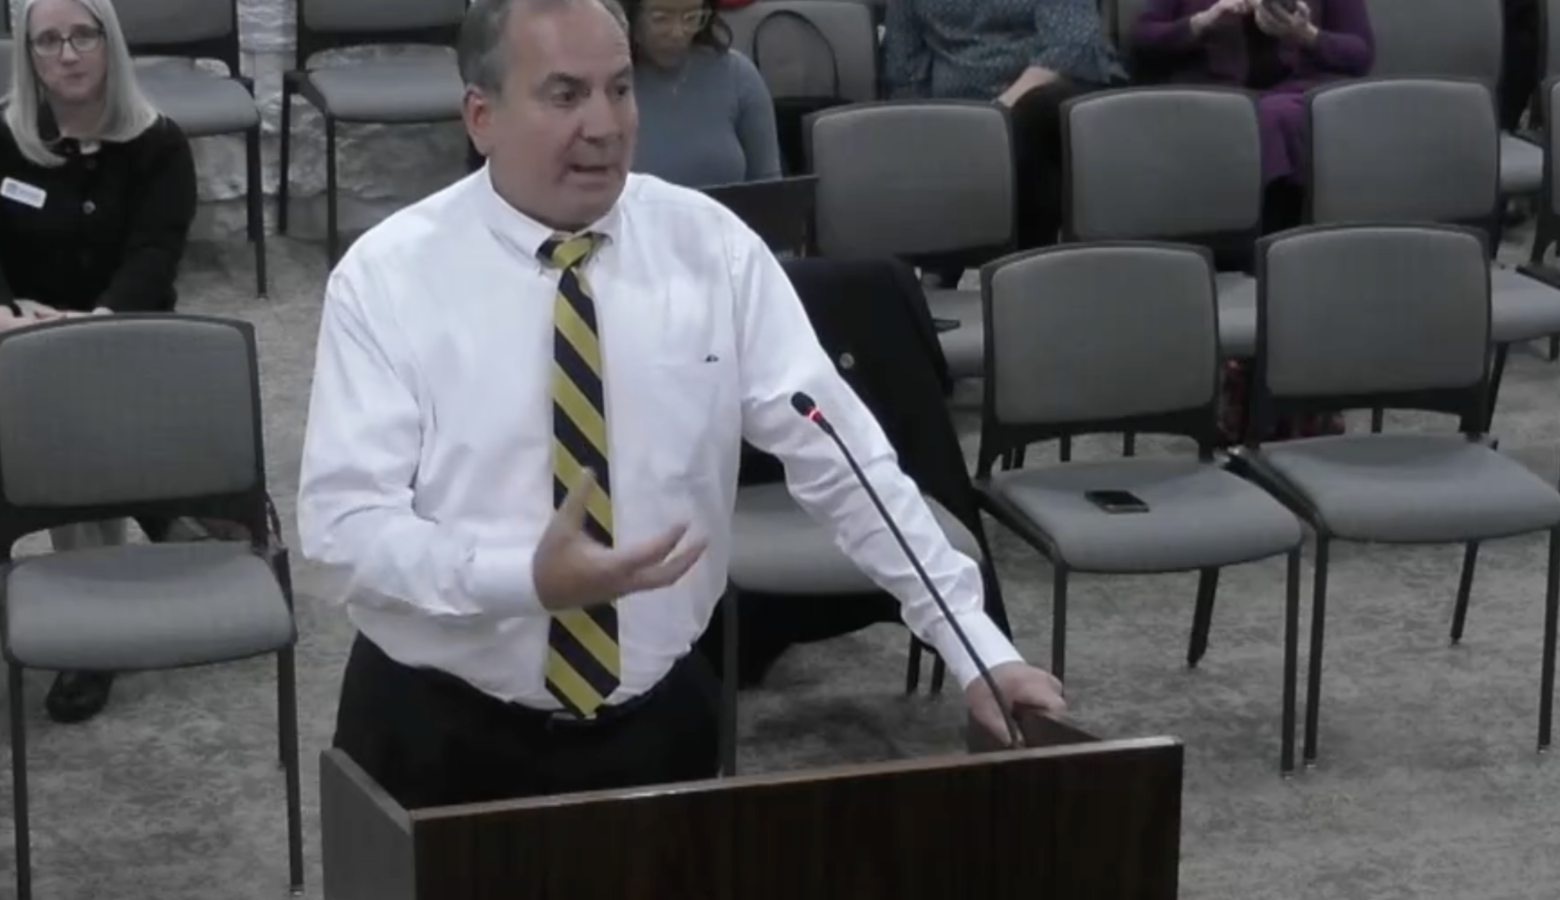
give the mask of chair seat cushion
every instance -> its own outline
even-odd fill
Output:
[[[270,566],[242,543],[205,542],[182,544],[134,545],[55,553],[20,560],[5,573],[5,649],[8,660],[26,667],[46,669],[128,671],[171,668],[235,660],[281,649],[293,642],[296,633],[293,617]]]
[[[1217,466],[1192,460],[1135,458],[1097,462],[1076,462],[1036,469],[1023,469],[993,474],[984,491],[1000,507],[1032,524],[1055,553],[1055,560],[1076,571],[1117,574],[1175,572],[1236,564],[1265,558],[1291,550],[1303,540],[1303,530],[1297,518],[1269,494],[1253,484]],[[1107,513],[1084,496],[1094,490],[1126,490],[1144,501],[1149,511],[1139,513]]]
[[[337,120],[381,123],[412,123],[451,120],[460,118],[464,89],[455,60],[364,61],[308,71],[307,78],[329,115]]]
[[[1256,354],[1256,341],[1257,282],[1252,276],[1237,272],[1220,272],[1216,277],[1219,324],[1220,351],[1223,356],[1231,358],[1250,358]]]
[[[939,338],[951,376],[956,379],[983,377],[984,371],[984,317],[980,290],[934,289],[927,292],[928,303],[933,318],[959,321],[959,328],[940,333]]]
[[[881,589],[836,546],[831,528],[816,521],[794,501],[784,483],[744,486],[738,492],[732,528],[732,547],[729,578],[736,589],[764,593],[831,595],[875,592]],[[928,506],[954,548],[978,562],[984,557],[979,544],[967,527],[939,503],[927,497]]]
[[[1327,531],[1344,540],[1410,544],[1454,543],[1516,535],[1551,527],[1560,522],[1560,493],[1532,471],[1487,446],[1458,435],[1370,434],[1307,439],[1262,447],[1248,457],[1261,474],[1282,480],[1317,513]]]
[[[1492,343],[1499,344],[1525,341],[1560,333],[1560,291],[1516,270],[1497,266],[1491,273],[1492,304],[1491,315]]]
[[[172,120],[191,138],[242,132],[259,125],[260,115],[254,99],[240,83],[232,79],[183,64],[145,66],[138,71],[138,80],[144,92],[155,108]]]
[[[1539,145],[1513,134],[1502,133],[1500,140],[1499,182],[1501,193],[1505,195],[1519,195],[1536,193],[1542,190],[1544,157],[1543,150]]]

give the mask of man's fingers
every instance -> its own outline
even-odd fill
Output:
[[[585,469],[578,480],[570,489],[563,502],[557,509],[547,529],[549,533],[555,534],[582,530],[589,496],[597,483],[593,471]]]
[[[629,589],[626,593],[647,591],[669,586],[681,579],[701,558],[707,547],[707,542],[702,540],[692,542],[660,564],[641,569],[633,575]]]
[[[653,538],[638,544],[612,550],[610,567],[616,577],[625,581],[632,578],[640,571],[660,564],[672,553],[687,531],[688,525],[681,525],[670,529]]]

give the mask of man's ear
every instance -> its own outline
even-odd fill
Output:
[[[469,137],[479,153],[486,156],[490,147],[489,134],[493,112],[493,106],[490,99],[482,89],[474,86],[467,86],[463,100],[463,121]]]

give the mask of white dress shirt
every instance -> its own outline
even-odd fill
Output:
[[[500,699],[542,709],[559,709],[543,679],[549,619],[535,592],[532,553],[553,511],[549,377],[553,356],[553,305],[559,273],[538,261],[537,250],[552,232],[497,196],[485,169],[389,218],[351,246],[327,284],[302,466],[297,518],[305,555],[347,572],[345,602],[357,629],[402,664],[443,670]],[[902,600],[907,626],[939,651],[962,686],[977,678],[976,669],[830,440],[793,410],[790,398],[798,389],[810,393],[854,452],[983,659],[992,667],[1020,656],[984,613],[979,567],[949,545],[874,418],[835,371],[783,269],[758,237],[729,211],[700,193],[634,174],[613,211],[590,229],[607,237],[584,268],[596,305],[604,371],[614,537],[620,546],[640,542],[682,522],[710,543],[702,559],[675,585],[618,600],[622,683],[607,701],[616,704],[654,687],[701,635],[725,589],[742,438],[784,462],[789,490],[802,506],[835,530],[838,545],[879,585]]]

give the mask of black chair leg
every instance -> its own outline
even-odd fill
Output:
[[[1552,362],[1560,360],[1560,336],[1551,336],[1549,343],[1548,360]]]
[[[1328,576],[1329,540],[1319,537],[1316,542],[1315,581],[1313,588],[1312,622],[1310,638],[1305,736],[1303,757],[1306,767],[1314,766],[1317,756],[1317,752],[1325,612]]]
[[[906,673],[905,691],[906,695],[913,695],[918,690],[923,653],[923,646],[921,641],[911,634]]]
[[[1122,455],[1125,457],[1131,457],[1135,456],[1136,448],[1136,436],[1135,432],[1126,432],[1123,436],[1123,444]]]
[[[1466,546],[1450,634],[1450,643],[1454,646],[1460,642],[1463,636],[1472,583],[1480,546],[1479,542],[1470,542]]]
[[[30,850],[30,827],[29,802],[26,767],[25,711],[23,693],[24,669],[11,664],[8,668],[8,697],[10,717],[13,788],[13,804],[17,900],[32,900],[32,876]]]
[[[1284,664],[1281,732],[1281,776],[1290,777],[1294,770],[1298,639],[1302,550],[1298,546],[1288,554],[1287,562],[1284,649]]]
[[[1384,408],[1377,407],[1372,409],[1371,418],[1371,433],[1382,433],[1384,426]]]
[[[738,593],[729,587],[722,600],[721,702],[719,755],[722,775],[733,778],[737,773],[737,744],[739,655]]]
[[[1188,667],[1195,668],[1206,652],[1220,570],[1216,568],[1201,569],[1198,583],[1196,604],[1191,635],[1188,648],[1187,663]]]
[[[334,267],[339,259],[339,245],[337,187],[336,122],[332,117],[324,115],[325,145],[327,229],[327,255],[330,266]]]
[[[1546,752],[1551,742],[1553,695],[1555,675],[1557,624],[1557,617],[1560,613],[1560,529],[1554,529],[1550,535],[1545,605],[1545,615],[1542,665],[1538,748],[1539,752]]]
[[[1492,367],[1488,391],[1487,408],[1487,416],[1485,426],[1486,432],[1491,432],[1500,388],[1509,353],[1509,345],[1504,344],[1497,347]]]
[[[946,678],[947,667],[941,656],[933,653],[933,668],[930,685],[930,692],[934,697],[942,692]]]
[[[289,227],[291,114],[293,91],[290,82],[284,77],[280,99],[277,202],[276,221],[279,234],[286,235]]]
[[[1053,620],[1051,674],[1059,681],[1065,681],[1065,661],[1068,573],[1066,567],[1059,562],[1054,562],[1053,587]]]
[[[1072,441],[1070,436],[1065,436],[1060,439],[1059,446],[1059,461],[1064,462],[1070,462],[1072,455]]]
[[[258,125],[246,134],[246,162],[248,230],[250,239],[254,246],[257,297],[263,301],[268,295],[266,248],[263,209],[263,187],[261,165],[260,129]]]
[[[285,773],[287,813],[289,876],[289,889],[292,896],[302,896],[304,884],[303,829],[301,806],[301,777],[299,757],[295,661],[294,648],[288,647],[278,653],[278,693],[279,729]]]

